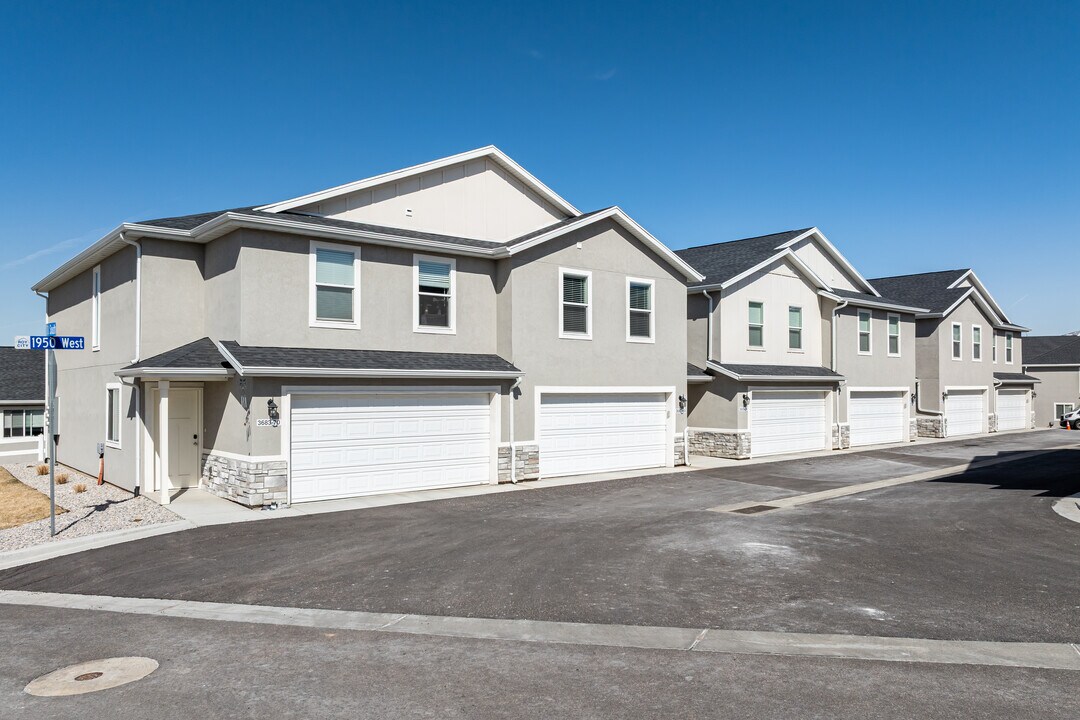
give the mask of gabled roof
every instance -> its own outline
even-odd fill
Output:
[[[929,311],[925,308],[914,307],[895,299],[840,289],[833,288],[824,294],[835,296],[843,300],[847,300],[850,305],[866,307],[888,309],[911,313],[925,313]]]
[[[881,292],[900,301],[927,308],[928,312],[921,314],[925,317],[943,317],[948,315],[966,299],[970,297],[978,304],[998,328],[1023,332],[1028,329],[1011,323],[999,305],[993,299],[971,269],[950,270],[870,279]],[[965,279],[969,279],[970,286],[960,285]]]
[[[20,349],[8,346],[0,347],[0,405],[17,403],[34,404],[44,404],[46,395],[45,364],[45,354],[37,351]]]
[[[1049,365],[1080,365],[1080,337],[1074,336],[1030,336],[1023,339],[1023,367]]]
[[[493,145],[484,147],[371,177],[290,199],[262,206],[255,209],[273,213],[280,212],[388,183],[458,164],[482,158],[487,158],[493,160],[542,197],[567,215],[576,216],[581,214],[577,209]]]

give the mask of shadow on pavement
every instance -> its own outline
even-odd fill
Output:
[[[1032,496],[1057,498],[1069,496],[1080,492],[1080,449],[1061,449],[1031,458],[1032,462],[1015,462],[969,470],[959,474],[927,481],[931,483],[972,484],[982,484],[998,489],[1021,491],[1031,491]],[[978,456],[971,461],[972,466],[982,462],[1018,455],[1013,450],[989,455]]]

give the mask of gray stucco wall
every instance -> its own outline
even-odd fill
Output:
[[[208,312],[204,304],[203,268],[204,246],[200,244],[151,239],[142,239],[142,331],[140,351],[142,358],[148,358],[206,336],[205,318]],[[210,314],[222,314],[222,308],[214,307]]]
[[[1036,395],[1034,402],[1035,422],[1036,427],[1045,427],[1052,423],[1056,426],[1058,419],[1054,413],[1054,405],[1058,403],[1071,403],[1080,408],[1080,367],[1033,367],[1026,369],[1027,374],[1034,376],[1042,382],[1034,387]]]
[[[978,307],[974,302],[968,299],[947,317],[939,320],[918,320],[917,357],[917,376],[922,384],[920,403],[925,410],[942,410],[941,394],[947,387],[985,387],[989,388],[987,403],[988,413],[995,413],[994,370],[1001,372],[1020,372],[1019,364],[1005,365],[1001,354],[997,366],[992,361],[990,339],[993,333],[992,322]],[[983,337],[982,361],[972,361],[972,340],[971,327],[976,324],[981,325]],[[961,360],[952,360],[952,325],[955,321],[962,325],[961,343],[962,347]]]
[[[837,372],[845,376],[847,387],[907,387],[912,393],[915,389],[916,367],[916,324],[913,314],[900,314],[900,357],[893,357],[888,355],[888,315],[895,314],[885,310],[862,308],[871,312],[871,355],[863,355],[858,353],[858,313],[860,308],[848,306],[840,310],[837,323]],[[847,403],[841,401],[840,422],[848,422]],[[915,415],[914,407],[909,403],[909,418]]]

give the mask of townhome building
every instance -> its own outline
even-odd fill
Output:
[[[0,463],[36,462],[44,458],[43,436],[45,429],[45,361],[42,353],[6,346],[0,348],[0,415],[3,421],[0,437]]]
[[[917,423],[919,435],[926,437],[952,437],[1032,428],[1034,388],[1038,380],[1023,371],[1023,352],[1021,335],[1028,328],[1012,323],[971,268],[871,279],[871,283],[887,296],[928,308],[916,316]]]
[[[1080,407],[1080,337],[1073,335],[1055,336],[1029,336],[1024,339],[1024,373],[1037,379],[1040,384],[1034,394],[1035,427],[1057,426],[1062,416]]]
[[[704,280],[688,283],[688,355],[689,411],[687,437],[692,454],[741,459],[769,455],[908,441],[917,437],[912,399],[916,382],[915,315],[927,310],[919,305],[888,298],[863,277],[816,227],[679,250],[678,255],[705,275]]]
[[[87,336],[88,350],[58,353],[58,460],[81,470],[97,470],[99,452],[104,453],[106,481],[168,501],[175,492],[196,486],[250,506],[671,465],[684,462],[687,282],[701,282],[702,276],[616,206],[583,213],[495,147],[487,147],[271,204],[123,224],[38,282],[33,289],[48,294],[47,313],[61,334]],[[817,333],[807,324],[808,347]]]

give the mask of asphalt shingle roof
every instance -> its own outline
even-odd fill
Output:
[[[694,378],[711,379],[712,377],[701,368],[688,362],[687,365],[687,378]]]
[[[870,302],[877,304],[882,304],[923,309],[928,309],[924,306],[903,301],[894,298],[874,296],[870,294],[840,289],[831,289],[832,293],[846,299],[855,300],[857,305],[859,300]]]
[[[308,368],[334,370],[434,370],[493,372],[520,372],[513,364],[494,354],[443,353],[319,348],[252,347],[238,345],[235,341],[223,341],[223,345],[243,367],[296,368]]]
[[[124,368],[126,370],[145,368],[178,368],[219,369],[228,365],[210,338],[203,338],[135,363]]]
[[[719,366],[740,376],[762,376],[819,378],[824,377],[842,379],[843,376],[825,367],[806,366],[770,365],[744,364],[734,364],[724,363]]]
[[[32,350],[22,350],[11,347],[0,347],[0,401],[31,401],[39,403],[44,401],[46,393],[45,366],[45,353]]]
[[[932,313],[942,313],[950,308],[969,288],[965,287],[951,288],[947,287],[969,270],[959,269],[944,271],[870,279],[869,282],[883,295],[897,300],[903,304],[927,309]]]
[[[995,379],[1004,383],[1032,384],[1040,382],[1037,378],[1031,376],[1024,373],[1017,373],[993,372]]]
[[[1075,364],[1080,365],[1080,336],[1031,336],[1023,338],[1022,353],[1023,365],[1068,365]]]
[[[761,236],[683,249],[675,252],[681,259],[706,277],[703,281],[690,285],[691,288],[722,283],[759,264],[777,253],[779,246],[810,230],[810,227]]]

